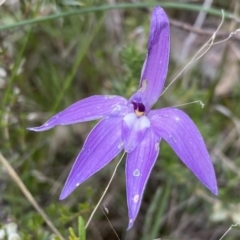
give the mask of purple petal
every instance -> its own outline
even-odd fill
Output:
[[[120,115],[127,110],[126,109],[127,100],[122,97],[113,95],[104,95],[106,96],[99,95],[95,95],[97,96],[92,96],[79,101],[69,106],[69,107],[55,115],[40,127],[34,127],[28,128],[28,130],[37,131],[42,131],[50,129],[57,125],[67,125],[87,121],[89,121],[105,117],[109,115]]]
[[[65,198],[75,190],[75,188],[102,168],[112,160],[123,148],[121,137],[121,133],[122,117],[108,117],[99,122],[95,127],[90,133],[85,143],[74,164],[70,173],[60,196],[61,200]]]
[[[193,122],[184,112],[178,109],[172,108],[164,108],[166,109],[155,110],[151,111],[148,116],[151,122],[151,126],[153,127],[155,132],[158,136],[163,138],[169,144],[179,157],[185,164],[199,179],[203,184],[207,186],[216,196],[218,193],[218,191],[215,173],[210,157],[203,139],[195,124]]]
[[[129,113],[123,118],[122,131],[122,137],[125,151],[128,152],[129,152],[133,151],[142,140],[145,134],[147,129],[150,127],[150,123],[149,119],[145,116],[140,117],[137,117],[135,113]]]
[[[169,59],[170,43],[170,33],[168,17],[164,11],[161,7],[155,7],[155,8],[152,14],[149,39],[148,46],[148,53],[145,61],[143,65],[142,74],[140,84],[141,91],[144,93],[146,99],[147,99],[150,106],[156,102],[160,95],[164,86],[165,80],[167,75]]]
[[[129,215],[129,224],[128,229],[131,228],[137,216],[141,203],[145,187],[150,174],[158,155],[159,151],[159,143],[157,140],[157,138],[151,128],[146,132],[143,140],[134,151],[128,154],[126,162],[126,174],[127,196],[127,200]]]

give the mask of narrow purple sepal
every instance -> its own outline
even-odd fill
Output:
[[[172,148],[179,157],[185,164],[199,179],[203,184],[207,187],[216,195],[218,194],[218,190],[216,178],[214,169],[210,157],[203,139],[201,135],[193,121],[182,111],[178,109],[172,108],[167,108],[163,109],[150,111],[148,115],[151,122],[151,125],[157,135],[165,140]]]
[[[121,133],[122,117],[108,117],[99,122],[95,127],[90,133],[87,138],[84,145],[75,162],[70,173],[63,189],[60,196],[60,200],[64,199],[75,190],[75,188],[101,169],[111,161],[123,148]]]
[[[149,128],[146,133],[144,138],[142,141],[134,151],[128,154],[126,162],[126,176],[127,196],[127,200],[129,216],[129,220],[128,231],[132,227],[139,211],[145,187],[150,174],[153,167],[157,158],[159,151],[159,142],[154,132]]]
[[[123,118],[122,131],[122,138],[124,146],[125,151],[129,153],[130,152],[131,152],[137,147],[144,137],[145,134],[147,129],[150,127],[150,123],[149,119],[145,116],[140,117],[137,117],[135,113],[129,113]]]
[[[77,102],[69,106],[69,107],[55,115],[40,127],[34,127],[28,128],[28,130],[37,131],[44,131],[52,128],[57,125],[66,125],[89,121],[105,117],[111,115],[120,115],[126,111],[127,100],[123,97],[112,95],[96,95],[84,99]]]
[[[144,93],[145,97],[148,101],[148,104],[151,106],[156,102],[160,95],[164,86],[165,80],[167,75],[169,59],[170,45],[170,31],[168,18],[162,7],[156,6],[152,14],[148,46],[148,53],[145,61],[143,65],[142,74],[140,84],[141,91]]]

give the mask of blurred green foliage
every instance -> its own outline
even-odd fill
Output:
[[[0,150],[19,175],[26,186],[57,228],[66,239],[85,239],[84,223],[83,219],[87,220],[109,180],[114,167],[115,161],[79,187],[68,199],[59,202],[58,197],[73,162],[94,122],[72,126],[59,127],[47,132],[37,133],[26,131],[27,127],[40,125],[53,114],[80,99],[95,94],[119,94],[128,98],[137,89],[142,65],[145,57],[150,15],[149,7],[138,9],[132,8],[110,11],[92,12],[87,14],[62,17],[35,24],[0,31]],[[124,162],[120,167],[103,203],[109,209],[108,218],[121,239],[134,239],[151,240],[156,238],[177,239],[219,239],[232,223],[240,219],[239,191],[240,169],[240,129],[240,111],[239,102],[240,98],[239,71],[238,82],[233,83],[226,93],[217,94],[217,87],[235,76],[230,74],[225,81],[223,75],[231,65],[227,57],[216,55],[221,63],[216,69],[215,77],[210,79],[202,65],[206,59],[202,58],[178,79],[159,100],[155,107],[164,107],[178,105],[193,101],[200,100],[206,104],[203,109],[198,103],[182,106],[199,128],[207,144],[216,170],[219,187],[219,197],[215,198],[189,171],[166,143],[162,141],[160,155],[151,175],[145,193],[140,212],[133,229],[126,232],[128,217],[125,197]],[[4,167],[0,164],[0,221],[3,227],[9,222],[17,222],[18,232],[22,239],[57,239],[40,216],[33,208],[12,180]],[[20,0],[15,5],[5,4],[0,7],[0,25],[8,26],[13,23],[77,10],[88,7],[97,7],[112,1],[89,0],[64,0],[32,1]],[[86,239],[118,239],[100,208],[88,228]],[[172,55],[169,69],[168,84],[189,59],[180,64]],[[223,7],[229,11],[239,15],[239,10],[234,1],[228,4],[224,1],[215,0],[212,5],[213,9]],[[189,16],[190,25],[192,25],[190,10],[179,9],[180,0],[174,10],[167,10],[171,19],[176,16]],[[240,239],[240,230],[237,226],[227,235],[229,240]],[[211,29],[215,29],[220,17],[212,18],[211,13],[206,20]],[[230,40],[224,54],[231,54],[231,44],[235,44],[240,53],[240,46],[234,40]],[[224,30],[229,32],[229,26],[235,22],[230,20],[225,23]],[[193,54],[199,49],[191,45]],[[199,45],[203,45],[207,38],[203,38]],[[234,63],[239,68],[239,57]],[[193,20],[199,12],[194,12]],[[189,32],[183,32],[185,38]]]

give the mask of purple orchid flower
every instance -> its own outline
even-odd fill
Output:
[[[123,150],[127,152],[126,167],[126,177],[127,199],[129,214],[129,224],[128,229],[131,228],[137,216],[139,210],[145,187],[151,171],[159,154],[159,144],[162,138],[169,144],[183,162],[210,191],[217,195],[218,191],[214,169],[203,139],[197,128],[191,119],[181,110],[174,108],[166,108],[154,110],[149,110],[158,99],[163,89],[168,69],[170,44],[170,34],[168,18],[164,11],[161,7],[155,7],[152,15],[148,48],[148,53],[142,70],[139,90],[128,100],[120,96],[103,96],[99,95],[88,97],[73,104],[61,112],[49,119],[46,123],[39,127],[28,128],[29,130],[38,131],[42,131],[50,129],[57,125],[66,125],[103,118],[89,134],[85,143],[74,164],[59,198],[64,199],[68,196],[82,183],[106,165],[113,159]]]

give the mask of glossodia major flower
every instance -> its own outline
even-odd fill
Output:
[[[217,195],[218,191],[214,169],[208,152],[202,137],[192,120],[181,110],[174,108],[166,108],[155,110],[150,110],[151,106],[157,101],[163,89],[168,69],[170,45],[170,34],[168,18],[164,11],[161,7],[155,7],[152,15],[149,40],[148,45],[148,52],[142,69],[139,90],[128,100],[120,96],[97,95],[86,98],[75,103],[56,115],[49,119],[46,123],[39,127],[28,128],[29,130],[36,131],[42,131],[50,129],[57,125],[66,125],[103,118],[94,128],[88,136],[81,151],[77,157],[59,198],[64,199],[68,196],[82,183],[106,165],[113,159],[123,150],[127,152],[126,167],[126,178],[127,200],[129,215],[129,224],[128,229],[131,228],[137,216],[139,210],[145,187],[151,171],[159,154],[159,144],[162,138],[167,142],[183,162],[210,191]]]

